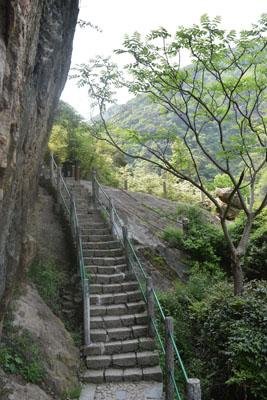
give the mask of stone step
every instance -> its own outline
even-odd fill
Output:
[[[82,222],[79,220],[83,218],[83,220],[86,219],[89,221],[85,224],[87,225],[88,223],[88,227],[89,227],[92,229],[97,229],[95,230],[102,229],[109,230],[109,227],[105,222],[101,221],[91,221],[89,216],[89,219],[88,217],[88,213],[86,214],[78,214],[77,212],[77,214],[79,221],[79,225],[82,227],[84,227],[85,223],[84,221]]]
[[[102,305],[91,305],[90,310],[92,318],[94,316],[117,316],[127,314],[133,314],[145,312],[146,306],[145,302],[141,300],[141,301],[136,302],[132,302],[124,304]]]
[[[81,228],[81,236],[82,240],[84,240],[88,242],[109,242],[113,240],[113,236],[111,234],[97,235],[88,235],[85,231],[85,234]]]
[[[149,337],[143,337],[139,338],[126,340],[117,340],[117,341],[102,343],[104,342],[92,343],[82,349],[84,356],[93,355],[106,355],[126,353],[130,352],[147,351],[155,351],[155,343],[153,339]]]
[[[159,361],[158,351],[144,351],[142,352],[137,352],[121,353],[109,355],[97,355],[87,356],[86,359],[87,368],[92,369],[114,368],[139,367],[152,367],[158,365]]]
[[[110,229],[106,227],[102,228],[93,228],[90,223],[91,222],[79,222],[79,225],[81,230],[83,234],[88,234],[89,236],[96,235],[103,235],[110,234]]]
[[[142,312],[144,313],[136,314],[127,314],[116,316],[103,316],[91,317],[90,324],[91,322],[91,328],[94,329],[104,329],[120,327],[128,327],[134,325],[143,325],[147,324],[148,321],[147,312]]]
[[[138,290],[139,286],[137,281],[128,281],[128,282],[103,284],[103,283],[90,284],[90,293],[93,294],[112,294],[125,292],[129,292],[134,290]],[[91,276],[91,280],[92,278],[94,276]]]
[[[89,265],[106,266],[112,266],[124,264],[126,263],[126,259],[125,256],[121,256],[119,257],[84,257],[84,261],[85,265]]]
[[[92,275],[93,274],[105,275],[116,274],[121,272],[128,273],[129,275],[128,269],[126,264],[120,264],[122,265],[110,266],[104,266],[90,265],[86,265],[85,267],[88,273]]]
[[[100,274],[92,273],[90,269],[86,269],[90,274],[90,283],[95,284],[123,284],[124,280],[127,284],[130,281],[135,281],[135,277],[134,277],[133,273],[128,272],[120,272],[113,274]],[[130,290],[134,290],[136,289],[132,289]]]
[[[135,290],[135,291],[121,293],[109,294],[94,294],[90,296],[90,303],[96,305],[102,305],[115,304],[126,303],[137,302],[141,300],[143,300],[142,296],[139,290]]]
[[[108,342],[118,340],[122,340],[138,338],[147,336],[148,329],[147,325],[134,325],[130,327],[122,327],[102,329],[91,329],[90,334],[91,332],[91,338],[92,342]]]
[[[98,250],[116,249],[121,248],[121,242],[117,240],[112,240],[109,242],[88,242],[84,240],[82,240],[82,245],[84,249],[93,249],[91,248]]]
[[[154,367],[136,368],[116,368],[98,369],[94,370],[92,369],[85,371],[81,377],[82,382],[87,383],[94,383],[96,384],[106,382],[129,382],[145,380],[146,381],[151,381],[162,382],[162,372],[159,366]]]
[[[92,249],[94,248],[89,249],[83,248],[83,253],[84,257],[119,257],[124,255],[124,251],[122,248],[112,249]]]

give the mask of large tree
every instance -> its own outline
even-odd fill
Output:
[[[233,31],[227,32],[220,28],[220,17],[210,20],[207,16],[203,16],[200,24],[189,28],[180,27],[173,38],[164,28],[153,31],[144,39],[137,33],[130,37],[126,36],[121,50],[116,50],[117,54],[130,56],[131,60],[124,68],[124,75],[111,60],[99,57],[86,65],[81,65],[75,70],[79,85],[88,87],[89,96],[98,107],[100,118],[96,119],[93,130],[95,135],[109,142],[126,154],[130,156],[146,160],[180,178],[189,182],[203,192],[217,208],[222,228],[230,251],[234,282],[235,294],[241,294],[243,290],[243,275],[241,262],[247,248],[252,224],[256,216],[260,214],[267,202],[266,192],[260,201],[255,199],[255,185],[260,174],[266,166],[267,120],[266,115],[267,93],[267,41],[266,37],[267,23],[267,16],[263,15],[257,24],[253,25],[251,29],[237,33]],[[163,112],[174,114],[179,122],[177,131],[158,130],[157,134],[149,135],[132,131],[119,131],[104,119],[107,105],[112,103],[116,87],[123,86],[134,94],[147,93],[154,102],[162,106]],[[231,183],[231,189],[226,208],[219,202],[215,194],[210,191],[203,173],[203,158],[207,165],[212,165],[215,173],[225,174]],[[239,243],[235,243],[230,234],[226,220],[230,207],[237,203],[247,217]],[[186,68],[182,63],[182,59],[191,55],[191,64]],[[177,157],[175,147],[181,149]],[[206,138],[212,133],[212,142]]]

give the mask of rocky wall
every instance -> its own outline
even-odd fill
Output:
[[[15,282],[19,278],[24,266],[22,261],[27,258],[23,254],[27,249],[27,242],[25,236],[30,211],[34,202],[37,188],[38,173],[46,147],[48,137],[58,100],[66,80],[70,64],[72,49],[72,44],[78,12],[78,0],[0,0],[0,322]]]

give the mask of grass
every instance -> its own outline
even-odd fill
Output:
[[[20,330],[17,328],[12,326],[11,317],[11,311],[5,322],[0,345],[0,366],[6,373],[13,374],[17,374],[23,377],[28,382],[37,384],[43,381],[45,377],[45,371],[41,353],[31,334],[26,330]]]
[[[30,279],[34,282],[37,287],[38,291],[43,299],[46,303],[54,312],[58,312],[60,307],[60,291],[62,287],[66,282],[66,274],[60,270],[54,262],[50,261],[44,262],[37,262],[33,264],[29,270],[28,274]]]
[[[62,271],[62,267],[58,266],[54,261],[40,261],[32,264],[29,270],[28,275],[30,279],[36,286],[40,295],[45,302],[51,309],[62,321],[74,340],[75,345],[79,347],[82,343],[81,316],[74,310],[73,312],[74,316],[70,318],[62,313],[62,294],[67,287],[69,290],[69,281],[68,277],[69,273],[66,271]]]
[[[63,397],[62,395],[62,400],[78,400],[80,396],[81,392],[81,386],[77,386],[64,392]]]

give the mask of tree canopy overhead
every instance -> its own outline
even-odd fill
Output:
[[[258,22],[249,29],[238,33],[221,29],[220,18],[211,19],[204,14],[199,25],[179,28],[173,38],[164,27],[153,31],[144,39],[137,33],[125,37],[122,49],[116,50],[117,55],[130,55],[132,60],[125,67],[124,74],[110,59],[99,57],[88,64],[79,66],[76,70],[76,77],[80,86],[86,86],[93,103],[98,106],[100,115],[93,127],[95,136],[112,144],[125,154],[148,161],[171,173],[178,178],[186,180],[199,189],[211,200],[218,210],[223,230],[231,253],[236,294],[243,291],[243,279],[240,261],[245,254],[252,223],[255,217],[260,213],[267,203],[266,192],[260,201],[255,201],[255,185],[259,176],[266,166],[267,122],[266,108],[267,100],[267,40],[266,36],[267,24],[267,16],[263,15]],[[116,87],[127,87],[129,91],[135,94],[147,93],[153,102],[159,105],[163,112],[173,115],[180,121],[177,129],[158,129],[152,134],[130,130],[121,132],[105,120],[105,112],[108,105],[112,104]],[[211,165],[215,174],[225,174],[229,179],[232,190],[227,207],[222,205],[210,190],[202,168],[203,162],[207,165]],[[227,227],[226,218],[233,201],[236,196],[246,216],[246,223],[239,244],[234,244]],[[186,52],[190,54],[192,64],[183,68],[182,59]],[[207,135],[213,139],[207,141]]]

